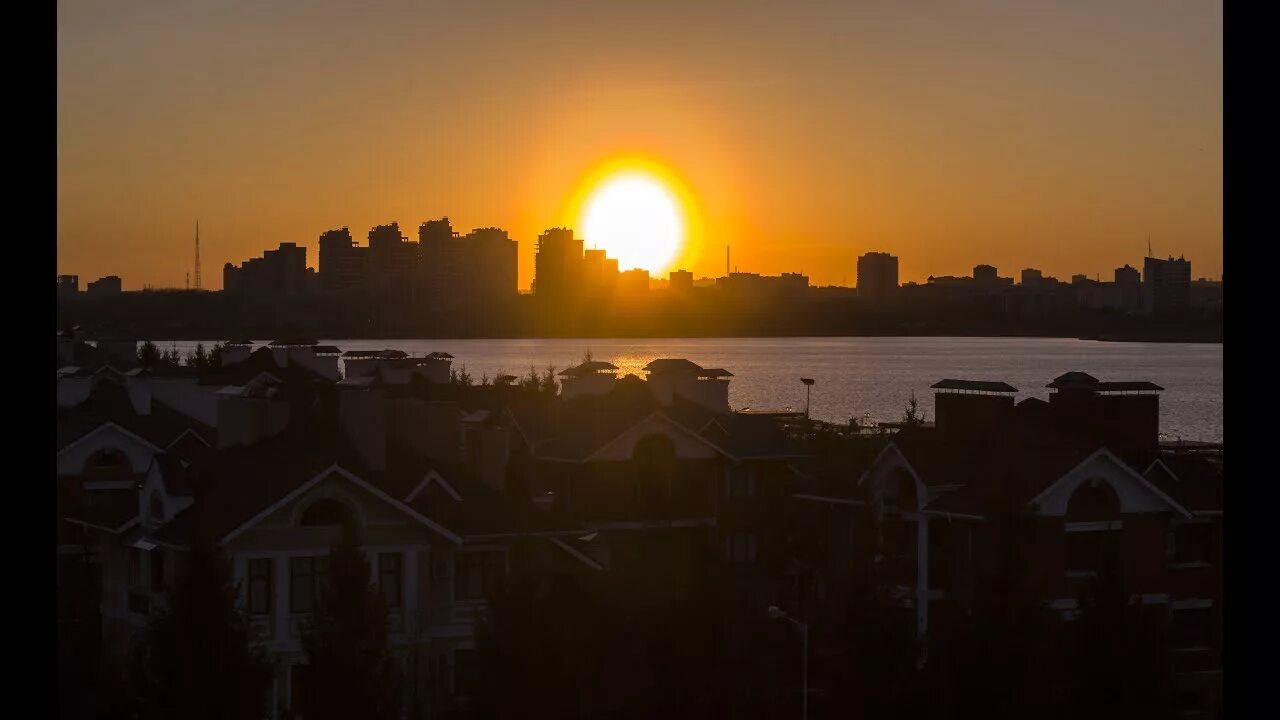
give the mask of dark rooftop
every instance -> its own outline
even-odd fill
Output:
[[[696,373],[704,370],[700,366],[686,359],[680,358],[662,358],[653,360],[644,367],[643,370],[652,374],[658,374],[676,372]]]
[[[930,386],[935,389],[1003,393],[1015,393],[1019,391],[1007,383],[1000,381],[986,381],[955,379],[944,379]]]
[[[615,371],[619,369],[617,366],[605,361],[593,361],[585,361],[579,365],[569,368],[559,373],[562,376],[567,376],[572,377],[591,374],[603,370],[608,370]]]

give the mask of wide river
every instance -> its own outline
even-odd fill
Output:
[[[1126,343],[1044,338],[989,338],[853,337],[849,338],[723,338],[441,340],[321,340],[345,351],[390,348],[417,355],[439,350],[454,355],[453,368],[464,368],[475,378],[527,374],[531,367],[563,369],[581,362],[585,353],[618,365],[624,373],[636,373],[654,358],[683,357],[709,368],[724,368],[735,374],[730,383],[730,405],[736,409],[805,409],[805,388],[799,378],[815,379],[811,392],[811,416],[841,423],[858,416],[874,421],[899,421],[913,391],[930,420],[934,416],[931,384],[943,378],[1005,381],[1019,389],[1018,398],[1049,395],[1045,385],[1064,371],[1084,371],[1104,381],[1148,380],[1161,386],[1161,428],[1167,437],[1222,442],[1223,348],[1221,344]],[[161,348],[192,349],[195,342],[162,342]]]

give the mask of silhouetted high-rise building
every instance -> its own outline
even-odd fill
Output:
[[[686,270],[674,270],[669,273],[669,289],[673,291],[687,291],[692,289],[693,285],[693,273]]]
[[[898,264],[898,257],[885,252],[869,252],[858,258],[857,265],[857,291],[859,299],[874,305],[883,305],[889,302],[895,297],[899,285]]]
[[[551,300],[561,300],[574,296],[582,289],[584,268],[583,261],[583,240],[573,238],[573,230],[566,228],[552,228],[539,235],[535,263],[534,295]]]
[[[396,221],[389,224],[376,226],[368,232],[368,283],[374,288],[391,292],[400,296],[408,296],[416,280],[418,261],[419,243],[407,242]]]
[[[91,296],[96,296],[112,294],[118,294],[122,292],[122,279],[118,276],[105,276],[97,280],[91,282],[86,286],[87,293]]]
[[[306,260],[306,248],[295,243],[281,243],[277,249],[264,251],[263,257],[246,260],[239,268],[230,262],[224,265],[223,287],[225,291],[261,294],[298,294],[308,290]]]
[[[618,289],[620,293],[631,295],[643,294],[648,291],[650,278],[648,270],[636,268],[621,273],[618,280]]]
[[[365,282],[368,261],[367,248],[357,246],[348,228],[344,227],[340,229],[329,230],[321,234],[319,240],[319,281],[322,289],[328,291],[344,291],[362,288]]]
[[[509,300],[518,293],[518,243],[510,238],[507,231],[496,227],[475,228],[461,240],[466,290],[487,302],[497,302]]]
[[[979,264],[974,267],[973,272],[973,278],[977,281],[989,283],[994,283],[997,279],[997,268],[993,266],[985,264]]]
[[[1033,285],[1042,282],[1044,279],[1042,272],[1038,269],[1030,268],[1021,270],[1021,285]]]
[[[1114,281],[1118,284],[1123,284],[1130,283],[1136,285],[1140,283],[1140,272],[1127,264],[1120,268],[1116,268],[1114,272]]]
[[[438,313],[458,313],[478,306],[489,307],[511,300],[518,292],[518,243],[510,238],[506,230],[494,227],[478,228],[463,236],[454,231],[448,217],[422,222],[418,232],[418,272],[419,295],[431,311]]]
[[[1114,283],[1117,288],[1119,307],[1127,312],[1137,312],[1142,306],[1142,289],[1139,270],[1127,264],[1120,268],[1116,268],[1114,272]]]
[[[1190,295],[1191,271],[1190,262],[1181,257],[1177,259],[1170,257],[1166,260],[1148,257],[1144,261],[1142,292],[1144,313],[1159,315],[1175,315],[1184,312],[1189,305]]]

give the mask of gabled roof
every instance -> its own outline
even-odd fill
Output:
[[[152,445],[163,449],[189,430],[211,445],[216,437],[216,430],[175,410],[152,396],[149,415],[138,415],[126,389],[120,384],[108,381],[100,381],[87,398],[76,406],[58,408],[56,424],[57,449],[61,451],[105,425],[112,423]]]

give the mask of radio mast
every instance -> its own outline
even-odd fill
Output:
[[[194,284],[194,288],[201,291],[202,285],[201,278],[200,255],[199,224],[197,219],[196,223],[195,242]]]

